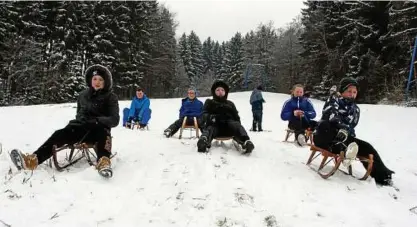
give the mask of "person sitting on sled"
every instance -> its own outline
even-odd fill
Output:
[[[123,126],[126,127],[130,128],[132,126],[131,123],[132,121],[138,124],[140,128],[145,128],[147,125],[151,117],[150,101],[149,99],[144,92],[142,88],[137,88],[136,93],[131,102],[130,108],[124,108],[123,111]]]
[[[286,101],[283,106],[281,113],[281,119],[285,121],[289,121],[288,126],[289,129],[294,130],[295,138],[298,145],[302,146],[306,144],[307,138],[305,132],[306,129],[314,130],[315,125],[316,126],[317,122],[313,120],[316,116],[316,113],[312,103],[308,98],[303,96],[304,94],[304,86],[300,84],[293,85],[292,91],[291,98]]]
[[[225,137],[232,136],[235,141],[242,146],[245,155],[251,153],[254,148],[254,144],[250,140],[249,136],[244,128],[241,124],[240,117],[234,103],[227,99],[229,91],[229,86],[222,81],[215,81],[211,88],[212,99],[207,99],[204,104],[202,118],[202,135],[197,142],[198,152],[206,152],[210,146],[213,139],[217,137]]]
[[[252,107],[253,119],[253,121],[251,131],[259,131],[259,132],[263,131],[262,126],[263,105],[265,101],[263,98],[262,93],[263,88],[260,84],[258,87],[254,89],[250,97],[250,103]]]
[[[179,119],[177,120],[173,123],[164,131],[164,135],[168,138],[174,135],[182,126],[185,117],[187,117],[187,120],[186,125],[194,125],[194,116],[197,120],[197,124],[200,126],[201,122],[201,118],[203,107],[203,103],[199,100],[197,98],[196,94],[196,90],[192,88],[188,88],[188,97],[182,99],[181,103],[181,107],[179,111]]]
[[[10,152],[11,158],[17,169],[34,170],[37,166],[50,158],[53,153],[53,146],[61,147],[65,145],[71,145],[77,143],[86,143],[97,144],[96,150],[97,152],[97,163],[96,167],[100,175],[110,178],[113,174],[110,161],[111,151],[111,128],[116,127],[119,123],[120,118],[119,113],[118,97],[112,90],[112,76],[109,70],[105,67],[101,65],[93,65],[86,70],[85,77],[88,88],[80,93],[78,97],[76,115],[75,119],[70,121],[67,126],[54,132],[33,154],[23,154],[20,150],[15,149]]]
[[[315,146],[325,149],[333,153],[339,154],[341,151],[345,151],[345,156],[347,160],[344,161],[344,165],[349,166],[354,158],[358,155],[366,157],[370,154],[373,154],[374,158],[373,168],[370,175],[374,178],[376,183],[380,185],[391,185],[393,172],[385,166],[381,158],[373,146],[367,142],[356,138],[355,129],[359,121],[360,114],[360,110],[355,101],[358,91],[358,83],[354,78],[346,77],[340,81],[338,92],[334,92],[327,100],[324,105],[322,113],[322,117],[313,133]],[[367,169],[368,163],[366,162],[362,162],[363,166]]]

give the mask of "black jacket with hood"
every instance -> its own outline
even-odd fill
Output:
[[[240,118],[237,110],[235,104],[231,101],[227,99],[229,91],[229,86],[222,81],[215,81],[211,88],[211,93],[214,99],[206,99],[203,109],[203,124],[207,125],[211,123],[218,124],[224,123],[231,120],[240,122]],[[225,97],[220,97],[216,96],[215,91],[219,87],[224,88],[225,92]]]
[[[78,97],[77,104],[77,111],[75,120],[70,121],[70,125],[74,125],[87,126],[93,124],[100,124],[109,129],[117,126],[120,120],[118,98],[116,94],[112,90],[112,74],[107,68],[101,65],[93,65],[86,70],[85,77],[88,88],[81,92]],[[103,89],[95,90],[91,85],[94,72],[103,77],[105,84]]]

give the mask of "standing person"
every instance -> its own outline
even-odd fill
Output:
[[[144,129],[147,125],[151,117],[150,101],[149,99],[144,92],[143,88],[138,87],[136,91],[136,95],[133,98],[131,102],[130,108],[124,108],[123,111],[123,126],[128,128],[131,127],[131,122],[133,121],[137,123],[139,123],[139,127]]]
[[[250,140],[249,136],[244,128],[241,124],[240,117],[236,108],[233,102],[227,99],[229,91],[229,87],[224,81],[215,81],[211,87],[212,99],[207,99],[204,104],[202,121],[202,135],[197,143],[198,151],[201,152],[207,152],[207,150],[210,146],[213,139],[217,137],[228,136],[233,136],[233,138],[238,144],[242,146],[243,154],[250,154],[254,148],[254,144]]]
[[[341,151],[345,151],[346,160],[343,162],[346,166],[350,165],[352,160],[358,155],[365,157],[372,153],[374,157],[373,167],[370,175],[375,179],[376,184],[383,185],[392,185],[392,175],[394,172],[386,167],[375,148],[367,142],[356,138],[355,128],[359,122],[360,114],[360,110],[355,101],[358,91],[358,83],[354,78],[346,77],[340,81],[339,90],[335,95],[331,95],[324,105],[321,119],[314,133],[314,144],[318,147],[325,149],[333,153],[339,154]],[[366,162],[362,162],[363,166],[367,169],[368,163]]]
[[[54,132],[33,154],[23,154],[20,150],[16,149],[12,150],[10,154],[11,158],[17,169],[34,170],[39,165],[51,157],[53,152],[53,145],[60,147],[67,144],[84,143],[91,143],[96,144],[97,158],[97,163],[96,167],[99,174],[105,177],[112,177],[113,173],[110,160],[111,152],[111,139],[110,130],[118,125],[120,120],[119,111],[118,98],[112,90],[112,76],[109,70],[105,67],[101,65],[93,65],[86,70],[85,77],[88,88],[79,94],[77,102],[77,107],[76,118],[70,121],[67,126]]]
[[[197,98],[196,91],[194,88],[189,88],[187,93],[188,95],[187,97],[181,100],[181,107],[179,111],[179,119],[177,120],[173,123],[164,131],[164,135],[168,138],[174,135],[182,126],[185,117],[187,117],[187,125],[194,125],[193,117],[197,117],[197,123],[200,127],[201,122],[201,118],[203,107],[203,103]]]
[[[265,103],[265,99],[264,101],[262,94],[263,88],[260,84],[258,87],[254,89],[250,97],[250,103],[252,107],[253,119],[253,121],[251,131],[263,131],[262,126],[263,107],[263,103]]]
[[[309,128],[314,129],[315,125],[316,127],[317,122],[313,120],[316,116],[316,113],[312,103],[309,99],[303,96],[304,92],[304,86],[300,84],[293,85],[292,91],[291,98],[286,101],[283,106],[281,113],[281,119],[285,121],[289,121],[288,126],[289,129],[294,130],[296,141],[299,146],[305,145],[307,140],[307,136],[304,131]]]

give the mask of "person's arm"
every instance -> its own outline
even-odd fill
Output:
[[[138,117],[139,119],[137,120],[141,121],[143,117],[144,110],[149,109],[150,105],[150,101],[147,97],[143,102],[144,102],[139,112]]]
[[[316,117],[316,112],[312,103],[309,99],[305,100],[307,101],[307,106],[305,111],[304,112],[304,113],[308,120],[313,119]]]
[[[294,114],[292,109],[291,106],[291,100],[292,99],[288,100],[284,103],[281,113],[281,118],[283,121],[287,121],[291,120],[293,114]]]
[[[97,121],[102,124],[108,127],[109,128],[116,127],[119,123],[120,119],[119,110],[118,98],[116,94],[112,93],[109,98],[108,103],[109,116],[103,116],[97,117]]]

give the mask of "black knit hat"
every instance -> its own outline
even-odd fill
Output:
[[[350,86],[354,86],[358,87],[358,83],[357,80],[351,77],[347,77],[343,78],[340,82],[339,87],[339,92],[342,93],[347,90]]]

